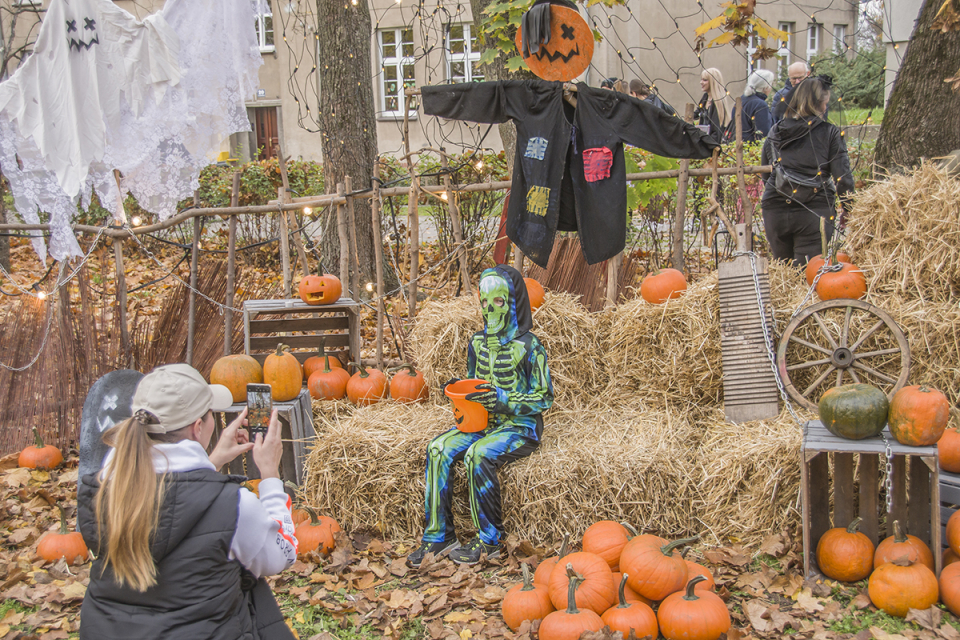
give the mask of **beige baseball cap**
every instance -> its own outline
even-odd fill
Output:
[[[135,416],[140,409],[155,417],[158,422],[146,425],[146,431],[154,433],[167,433],[187,426],[206,415],[208,411],[226,411],[233,403],[232,393],[226,386],[215,384],[208,384],[197,370],[186,364],[172,364],[158,367],[145,376],[138,384],[132,403],[132,408]]]

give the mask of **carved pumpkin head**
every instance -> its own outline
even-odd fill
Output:
[[[594,49],[594,36],[587,23],[576,10],[562,6],[550,5],[550,38],[544,43],[538,43],[539,49],[523,59],[533,73],[544,80],[553,81],[571,81],[584,72],[590,64]],[[518,29],[515,41],[517,47],[523,56],[522,30]],[[529,43],[528,49],[536,48],[536,46]]]
[[[322,276],[312,275],[305,276],[299,283],[298,291],[301,298],[307,305],[324,305],[336,303],[340,298],[342,291],[342,286],[340,280],[335,276],[330,274],[326,274]]]

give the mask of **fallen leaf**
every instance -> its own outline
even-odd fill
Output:
[[[50,473],[47,471],[33,470],[29,473],[31,478],[38,483],[43,483],[48,482],[50,478]]]
[[[759,552],[775,557],[780,557],[787,549],[783,536],[780,534],[772,534],[763,539],[759,548]]]
[[[474,611],[454,611],[443,617],[444,621],[450,623],[461,623],[480,618],[478,612]]]
[[[936,630],[940,625],[942,614],[942,610],[935,606],[933,606],[925,610],[909,609],[905,621],[908,622],[914,622],[925,629],[932,630]]]
[[[937,631],[938,635],[945,640],[960,640],[960,633],[952,626],[944,622]]]
[[[751,625],[757,633],[764,634],[768,633],[774,629],[774,623],[770,620],[769,605],[763,601],[757,600],[751,600],[744,605],[743,609]]]
[[[19,463],[18,461],[19,457],[19,453],[16,452],[0,457],[0,471],[5,471],[11,469],[17,468]]]
[[[390,563],[388,568],[391,574],[398,577],[402,577],[406,576],[410,569],[406,564],[405,558],[397,558]]]
[[[898,634],[891,634],[877,627],[872,626],[869,630],[872,636],[875,640],[907,640],[905,636]]]
[[[34,527],[23,527],[15,530],[7,539],[7,542],[18,545],[25,542],[30,543],[39,535],[39,531]]]
[[[26,468],[18,468],[6,474],[4,478],[4,484],[10,487],[15,488],[22,486],[26,486],[30,478],[30,470]]]
[[[810,589],[803,589],[795,595],[797,604],[802,608],[809,613],[815,613],[824,609],[821,603],[819,598],[813,596]]]

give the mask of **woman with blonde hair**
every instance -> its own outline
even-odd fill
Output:
[[[721,72],[715,68],[709,68],[702,70],[700,83],[703,93],[695,113],[701,127],[708,127],[707,132],[717,143],[722,142],[724,132],[730,123],[733,110],[733,103],[727,94]]]
[[[86,475],[79,489],[78,525],[86,543],[96,556],[81,611],[80,638],[101,640],[186,638],[234,640],[289,640],[293,637],[263,576],[278,573],[295,562],[297,549],[288,497],[277,472],[283,449],[275,410],[266,433],[251,443],[243,426],[247,410],[223,430],[211,454],[206,454],[215,426],[213,411],[224,411],[233,404],[232,393],[223,385],[208,385],[198,371],[183,363],[159,367],[142,378],[132,400],[133,417],[104,433],[104,440],[111,448],[99,473]],[[249,450],[261,473],[258,497],[239,485],[245,478],[220,474],[217,469]]]

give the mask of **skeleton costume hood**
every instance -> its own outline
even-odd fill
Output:
[[[481,274],[479,286],[481,309],[484,320],[484,335],[498,335],[500,344],[504,345],[513,340],[521,337],[532,329],[532,314],[526,284],[521,274],[515,268],[505,265],[487,269]],[[497,297],[504,297],[506,302],[501,309],[492,302]]]

